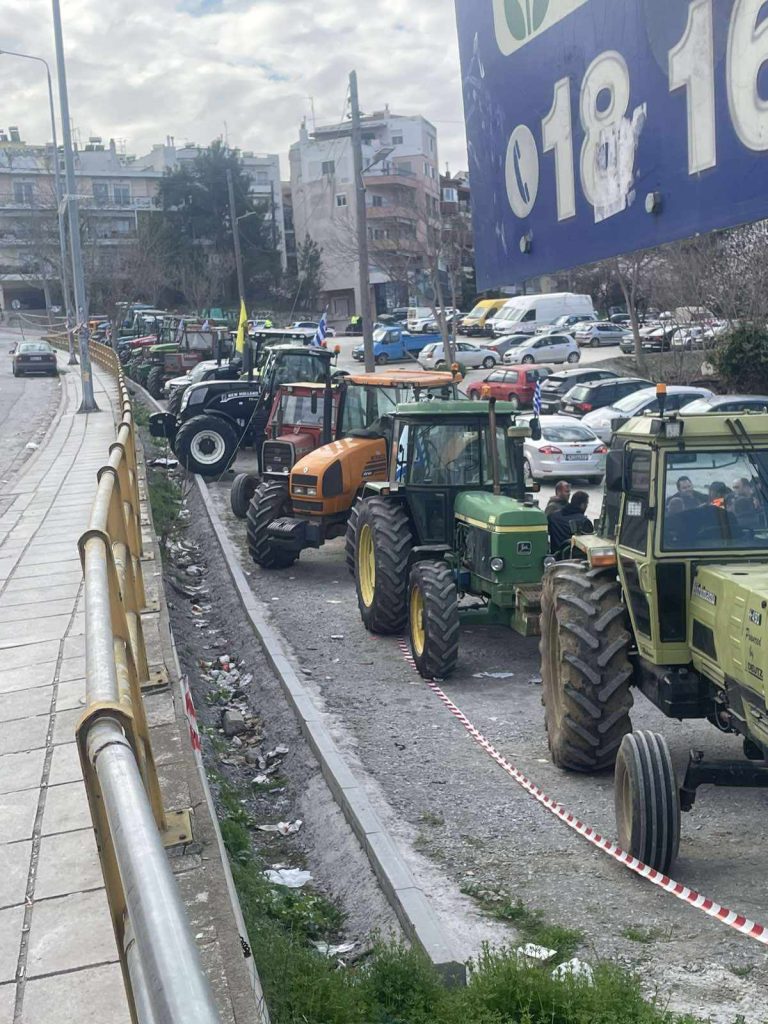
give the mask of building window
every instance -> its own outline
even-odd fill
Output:
[[[92,186],[93,195],[94,199],[97,204],[106,204],[109,199],[109,189],[107,183],[102,183],[94,182]]]
[[[29,182],[14,182],[14,202],[20,204],[31,205],[33,201],[33,183]]]
[[[380,195],[373,195],[371,205],[374,207],[383,207],[384,203],[383,202],[383,197]]]
[[[257,184],[269,184],[269,176],[267,172],[262,170],[256,172],[255,178]]]
[[[392,134],[391,141],[392,145],[397,146],[403,144],[404,140],[404,136],[400,133],[398,134]]]
[[[323,176],[328,175],[334,175],[335,171],[335,161],[331,160],[322,162],[321,169],[321,173]]]
[[[116,184],[114,187],[114,200],[117,205],[130,205],[131,200],[130,185]]]
[[[408,161],[398,163],[397,168],[398,172],[405,175],[409,175],[413,173],[413,169],[412,162]]]
[[[431,153],[433,153],[435,148],[435,141],[434,137],[430,136],[429,137],[429,149]]]
[[[347,198],[346,194],[336,194],[336,208],[344,208],[348,206]]]
[[[458,203],[458,189],[447,187],[442,189],[442,198],[445,203]]]

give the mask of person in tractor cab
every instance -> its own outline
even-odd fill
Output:
[[[720,481],[715,481],[710,484],[709,493],[709,504],[719,508],[725,508],[728,499],[731,493],[725,483]]]
[[[569,557],[570,543],[573,536],[580,534],[594,534],[594,528],[592,523],[586,515],[589,499],[588,493],[582,491],[575,491],[566,507],[556,512],[548,517],[551,552],[560,560]]]

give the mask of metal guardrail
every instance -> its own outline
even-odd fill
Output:
[[[86,635],[86,708],[78,724],[76,735],[132,1020],[137,1024],[221,1024],[186,916],[186,912],[164,848],[170,815],[164,812],[140,687],[150,679],[141,618],[146,603],[141,564],[142,548],[140,499],[133,418],[130,399],[116,353],[106,345],[91,343],[91,359],[116,378],[122,417],[107,462],[98,473],[98,488],[87,530],[78,541],[84,573]],[[66,336],[48,336],[52,344],[66,349]]]

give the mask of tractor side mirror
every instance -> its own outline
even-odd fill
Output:
[[[311,411],[314,416],[318,410],[318,400],[316,391],[313,390],[311,394]]]
[[[537,441],[541,440],[542,434],[541,425],[539,417],[535,415],[530,422],[530,436],[532,440]]]
[[[606,460],[605,486],[607,491],[613,493],[619,493],[623,491],[625,478],[625,451],[623,449],[609,451]]]

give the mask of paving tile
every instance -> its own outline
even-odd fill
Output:
[[[50,712],[53,695],[53,689],[49,686],[42,686],[36,688],[0,694],[0,723],[35,716],[46,715]]]
[[[45,715],[0,723],[0,756],[17,752],[34,750],[41,747],[45,747],[49,725],[49,716]]]
[[[32,606],[28,604],[18,605],[3,608],[0,613],[0,618],[3,623],[18,622],[25,620],[62,615],[71,616],[75,608],[76,596],[74,595],[67,599],[45,602],[41,601]]]
[[[49,779],[49,785],[58,785],[64,783],[82,780],[82,774],[76,743],[67,744],[61,745],[54,748]],[[0,759],[0,770],[2,763],[2,759]]]
[[[23,1009],[19,1024],[101,1024],[130,1024],[130,1014],[128,1010],[121,969],[118,964],[107,964],[99,967],[82,969],[65,974],[30,980],[25,988]],[[2,1004],[0,988],[0,1009]]]
[[[26,690],[52,684],[55,676],[56,660],[41,663],[29,664],[26,659],[16,657],[14,661],[14,665],[7,668],[0,668],[0,694]]]
[[[91,892],[74,894],[35,903],[32,911],[27,966],[27,978],[118,960],[111,919],[104,889]],[[2,919],[0,915],[0,939],[2,938]],[[3,945],[0,941],[0,965]]]
[[[82,579],[82,570],[78,567],[76,571],[58,572],[49,574],[45,579],[46,587],[58,587],[66,584],[79,583]],[[34,577],[20,578],[12,577],[6,585],[6,593],[35,589],[41,587],[41,578],[46,574],[42,574]]]
[[[52,566],[74,561],[80,564],[80,556],[76,540],[63,540],[59,543],[53,541],[45,543],[39,543],[39,535],[36,535],[35,540],[21,563],[22,566],[48,565]],[[59,569],[55,571],[65,571]]]
[[[0,985],[0,1024],[13,1024],[14,1020],[14,1014],[16,990],[16,985],[12,983]]]
[[[64,642],[62,650],[62,658],[66,660],[74,658],[80,658],[85,656],[85,636],[67,636]]]
[[[19,906],[0,911],[0,983],[14,981],[17,967],[24,913],[24,906]]]
[[[85,706],[86,683],[84,678],[61,681],[58,685],[56,707],[57,712],[78,707],[81,713]]]
[[[0,756],[0,793],[10,793],[28,789],[36,789],[40,787],[45,750],[39,749],[28,752],[14,753]]]
[[[60,682],[64,682],[85,677],[85,670],[86,668],[84,655],[79,657],[73,657],[62,659],[59,675]]]
[[[86,829],[93,826],[85,788],[82,782],[74,782],[61,785],[49,786],[47,791],[42,822],[42,834],[47,835]],[[2,805],[0,801],[0,822],[2,813]]]
[[[75,740],[75,729],[83,711],[83,707],[79,706],[74,708],[65,710],[57,711],[53,734],[53,744],[56,745],[70,743]]]
[[[33,617],[22,621],[12,622],[0,622],[0,649],[14,649],[63,637],[70,623],[71,615],[62,615],[46,618]]]
[[[7,907],[19,905],[24,903],[26,894],[32,846],[32,841],[27,841],[0,845],[0,907]]]
[[[98,888],[104,885],[93,828],[44,836],[41,841],[40,854],[34,893],[35,901]],[[4,848],[0,846],[0,857]],[[3,885],[0,881],[0,893]]]
[[[28,789],[23,791],[14,793],[0,794],[0,842],[9,843],[31,838],[37,813],[39,798],[39,789]]]
[[[45,641],[29,643],[20,647],[8,648],[0,648],[0,672],[22,666],[24,667],[33,666],[57,660],[60,648],[60,640],[49,640]]]
[[[77,597],[81,582],[78,580],[61,585],[33,588],[0,594],[0,610],[9,607],[17,607],[43,604],[43,606],[55,600],[62,599],[73,600]]]

